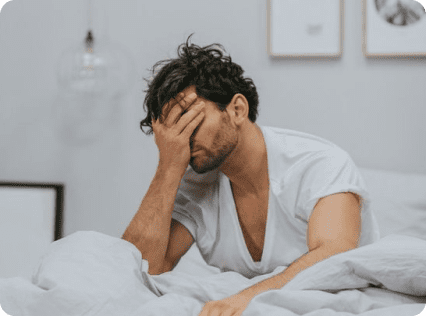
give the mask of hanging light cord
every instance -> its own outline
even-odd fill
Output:
[[[87,5],[88,12],[87,16],[88,20],[88,30],[87,35],[85,39],[86,47],[87,50],[93,49],[93,44],[94,40],[92,32],[93,25],[92,16],[92,0],[87,0],[88,7]]]
[[[93,22],[92,19],[92,0],[87,0],[88,8],[88,16],[87,14],[88,20],[88,29],[91,30],[92,30],[93,25],[92,22]]]

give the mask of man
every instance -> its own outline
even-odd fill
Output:
[[[219,301],[207,302],[200,315],[241,315],[253,297],[265,291],[281,288],[301,271],[328,257],[378,240],[377,225],[365,202],[366,192],[361,178],[348,154],[328,141],[308,134],[276,128],[258,126],[255,122],[257,116],[258,96],[252,80],[244,77],[242,68],[223,55],[218,44],[202,48],[189,43],[189,39],[178,48],[178,58],[159,62],[152,68],[155,75],[149,84],[145,101],[149,113],[140,126],[152,126],[159,152],[159,162],[157,171],[139,209],[122,237],[136,246],[148,262],[150,274],[160,274],[172,269],[195,241],[206,262],[225,271],[233,270],[249,277],[272,272],[276,267],[287,266],[285,270],[232,296]],[[161,66],[161,70],[155,74],[156,67]]]

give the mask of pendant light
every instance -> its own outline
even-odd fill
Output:
[[[87,0],[88,22],[88,28],[84,38],[76,45],[72,46],[62,53],[59,59],[57,67],[57,75],[59,88],[58,93],[59,97],[55,106],[57,110],[57,124],[61,137],[68,142],[81,145],[93,143],[114,126],[119,115],[121,98],[129,91],[135,78],[134,63],[129,53],[117,44],[109,41],[107,31],[101,36],[96,35],[103,33],[100,29],[94,31],[92,21],[92,0]],[[106,27],[106,15],[103,26]]]

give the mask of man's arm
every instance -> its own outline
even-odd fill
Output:
[[[206,304],[200,316],[216,315],[214,313],[218,311],[226,311],[233,310],[234,315],[241,315],[253,297],[263,292],[281,288],[294,278],[297,274],[311,266],[331,256],[356,248],[358,245],[360,235],[361,221],[360,202],[358,196],[351,193],[340,193],[321,198],[312,213],[308,223],[307,242],[309,251],[291,264],[286,270],[272,277],[262,281],[232,296],[220,301],[213,301]]]
[[[172,220],[173,207],[179,185],[188,165],[190,158],[190,137],[203,118],[200,112],[204,106],[195,106],[183,116],[183,110],[196,100],[194,95],[181,95],[174,100],[170,101],[166,108],[169,112],[164,122],[154,119],[152,125],[155,136],[155,141],[159,149],[160,155],[159,165],[153,180],[137,212],[124,233],[122,238],[134,244],[142,252],[142,257],[149,262],[149,274],[159,274],[170,270],[178,259],[186,252],[193,242],[192,236],[182,225]]]
[[[253,294],[271,289],[279,289],[295,277],[298,273],[320,261],[339,253],[354,249],[358,246],[361,224],[361,219],[359,198],[355,195],[351,193],[339,193],[322,198],[317,204],[314,209],[309,220],[307,236],[308,252],[290,265],[286,270],[276,276],[255,285],[252,290],[249,289]]]
[[[179,236],[171,236],[172,217],[174,202],[181,179],[178,173],[170,169],[164,169],[158,168],[153,180],[137,212],[124,233],[122,238],[132,243],[141,251],[143,258],[149,262],[149,274],[159,274],[170,270],[175,262],[168,263],[172,260],[166,256],[170,240],[179,238]],[[182,254],[186,252],[193,242],[193,239],[184,238],[180,243],[182,246],[180,250]]]

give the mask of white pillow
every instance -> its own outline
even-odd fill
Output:
[[[378,170],[374,169],[360,168],[360,171],[365,181],[370,194],[371,208],[377,219],[380,231],[381,237],[383,237],[393,233],[412,236],[424,239],[426,239],[426,175],[422,174],[403,173],[399,172]]]

